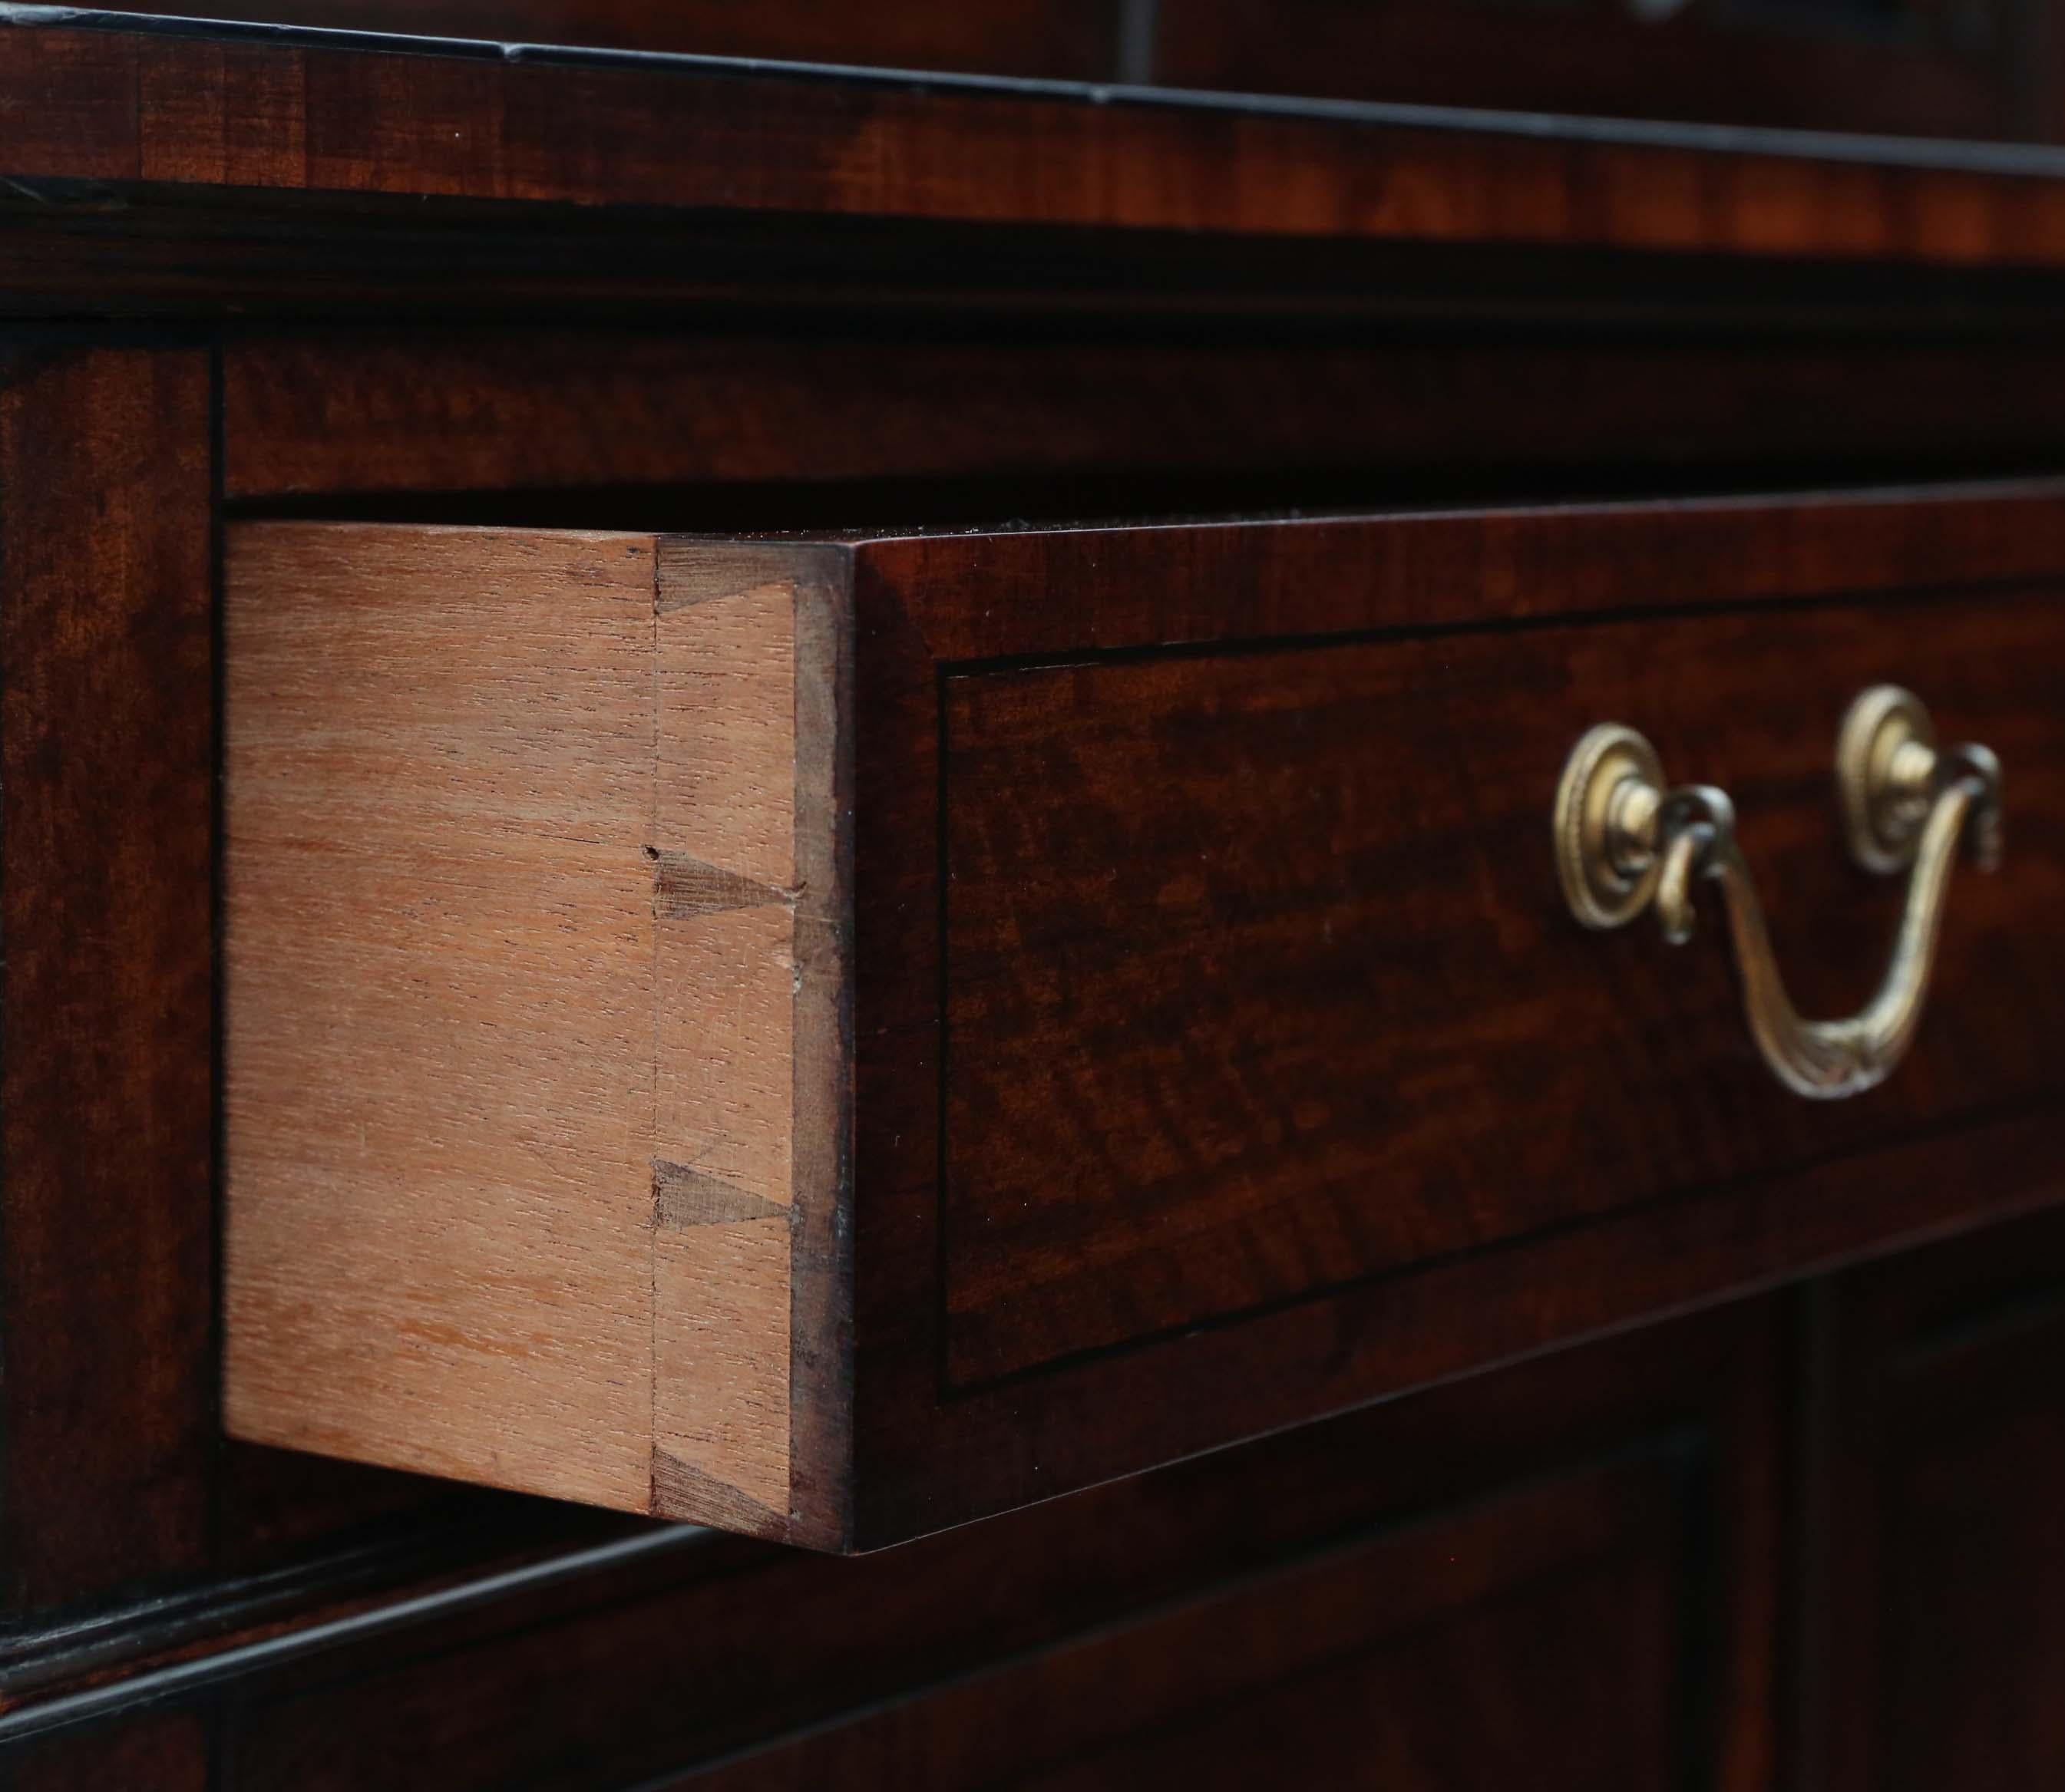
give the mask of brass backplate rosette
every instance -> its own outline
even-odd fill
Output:
[[[1654,748],[1640,733],[1618,724],[1602,724],[1590,729],[1574,747],[1565,765],[1553,813],[1557,866],[1564,894],[1572,913],[1587,927],[1602,930],[1622,926],[1643,910],[1651,898],[1659,871],[1655,853],[1614,851],[1616,798],[1624,805],[1631,783],[1654,793],[1664,788],[1660,761]]]
[[[1913,860],[1930,805],[1930,778],[1934,765],[1936,736],[1927,708],[1911,692],[1887,684],[1864,691],[1852,704],[1841,727],[1837,753],[1837,782],[1845,841],[1853,858],[1863,869],[1881,874],[1900,870]]]

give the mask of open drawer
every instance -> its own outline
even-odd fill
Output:
[[[1783,499],[810,541],[281,522],[232,528],[226,573],[225,861],[226,1420],[236,1435],[835,1548],[872,1548],[2065,1193],[2065,487],[2029,486]],[[1651,923],[1589,932],[1572,917],[1550,823],[1572,745],[1602,721],[1639,728],[1675,780],[1725,788],[1787,987],[1805,1013],[1862,1008],[1923,874],[1859,870],[1831,801],[1831,755],[1853,698],[1889,680],[1925,697],[1945,740],[1985,742],[2005,768],[2006,854],[1994,876],[1951,871],[1926,1012],[1905,1059],[1853,1100],[1808,1100],[1775,1076],[1747,1022],[1716,894],[1700,937],[1674,950]]]

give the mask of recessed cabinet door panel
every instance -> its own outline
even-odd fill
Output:
[[[1665,1459],[1576,1474],[1546,1486],[1496,1495],[1468,1511],[1333,1550],[1281,1575],[1210,1596],[690,1784],[757,1791],[834,1785],[955,1787],[1000,1783],[1064,1792],[1164,1784],[1231,1789],[1271,1782],[1410,1792],[1514,1783],[1618,1792],[1660,1792],[1683,1785],[1679,1759],[1697,1639],[1687,1633],[1687,1494]]]
[[[1775,1302],[1753,1300],[1465,1380],[851,1560],[712,1537],[510,1596],[496,1617],[459,1606],[251,1677],[224,1714],[224,1767],[232,1783],[314,1792],[440,1792],[454,1783],[814,1788],[1186,1784],[1477,1788],[1512,1783],[1580,1792],[1768,1792],[1772,1775],[1782,1358]]]
[[[1815,1715],[1831,1788],[1913,1792],[1945,1786],[1985,1786],[1996,1792],[2035,1792],[2065,1782],[2065,1519],[2058,1496],[2065,1462],[2065,1227],[2047,1215],[1942,1249],[1867,1269],[1835,1283],[1825,1299],[1831,1361],[1827,1458],[1818,1506],[1832,1515],[1825,1596],[1809,1613],[1829,1653],[1818,1681],[1827,1691]]]

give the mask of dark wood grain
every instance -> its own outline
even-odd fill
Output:
[[[2065,1731],[2055,1692],[2065,1667],[2065,1532],[2055,1495],[2065,1465],[2056,1390],[2065,1359],[2065,1226],[2049,1215],[1923,1257],[1886,1263],[1840,1281],[1826,1298],[1829,1343],[1827,1463],[1816,1511],[1829,1515],[1823,1578],[1805,1588],[1825,1653],[1812,1663],[1822,1694],[1810,1719],[1824,1784],[1843,1792],[1971,1785],[2032,1792],[2065,1774]]]
[[[1704,1653],[1707,1692],[1662,1719],[1713,1760],[1717,1784],[1746,1792],[1768,1774],[1776,1344],[1768,1309],[1757,1306],[1536,1364],[854,1562],[725,1543],[669,1569],[650,1568],[251,1678],[228,1709],[227,1765],[236,1784],[406,1787],[518,1776],[538,1786],[600,1786],[690,1768],[795,1726],[855,1718],[940,1681],[1000,1668],[984,1685],[1081,1692],[1081,1698],[1034,1707],[1050,1725],[1122,1733],[1128,1691],[1156,1696],[1182,1728],[1185,1679],[1218,1651],[1251,1681],[1327,1609],[1332,1570],[1355,1564],[1360,1598],[1331,1606],[1343,1631],[1380,1638],[1489,1597],[1487,1629],[1507,1641],[1495,1584],[1558,1560],[1617,1575],[1613,1537],[1637,1544],[1633,1582],[1660,1600],[1606,1623],[1659,1639],[1663,1674],[1687,1644]],[[1574,1689],[1590,1675],[1574,1650],[1568,1680],[1535,1656],[1461,1677],[1441,1667],[1476,1639],[1458,1625],[1423,1662],[1428,1685],[1505,1714],[1523,1735],[1549,1679]],[[915,1729],[981,1750],[1027,1733],[981,1690]],[[1158,1671],[1149,1650],[1174,1612],[1178,1641]],[[514,1685],[550,1686],[552,1697],[509,1700]],[[1568,1616],[1551,1583],[1537,1583],[1545,1604]],[[1100,1661],[1125,1670],[1099,1693]],[[1664,1561],[1665,1537],[1688,1544]]]
[[[2059,1092],[2065,948],[2045,918],[2065,908],[2065,604],[2042,595],[1555,630],[1117,660],[952,678],[944,696],[948,1029],[944,1292],[948,1381],[975,1382],[1657,1198],[1865,1148],[1877,1139]],[[2020,826],[2007,874],[1957,886],[1927,1031],[1894,1088],[1880,1100],[1808,1104],[1771,1079],[1743,1026],[1719,934],[1671,953],[1645,927],[1607,941],[1585,938],[1561,910],[1546,841],[1546,797],[1570,742],[1594,720],[1631,720],[1655,739],[1671,776],[1730,789],[1796,999],[1816,1015],[1861,1008],[1878,978],[1905,891],[1846,866],[1828,821],[1832,743],[1849,698],[1880,677],[1926,688],[1951,737],[1990,737],[2014,773]]]
[[[163,1717],[145,1717],[107,1727],[59,1734],[18,1747],[0,1758],[0,1782],[11,1792],[204,1792],[210,1785],[211,1738],[204,1715],[184,1712]]]
[[[2039,71],[2031,58],[2047,16],[2043,6],[2001,0],[1962,10],[1934,0],[1897,7],[1823,6],[1789,10],[1694,0],[1658,18],[1598,0],[1550,8],[1457,4],[1452,0],[1391,0],[1378,6],[1334,0],[1169,0],[1159,10],[1155,76],[1174,85],[1575,113],[1882,132],[2003,139],[2031,135],[2036,127]]]
[[[2059,780],[2055,581],[2061,510],[2035,487],[1939,496],[1590,508],[1336,523],[939,536],[857,547],[858,708],[870,747],[857,765],[857,1540],[873,1544],[1759,1281],[2056,1197],[2058,973],[2042,922],[2065,858],[2041,792]],[[1730,784],[1788,971],[1810,1011],[1841,1011],[1869,991],[1899,897],[1845,866],[1827,808],[1833,729],[1854,689],[1892,675],[1930,689],[1952,731],[2014,737],[2029,768],[2020,878],[1958,884],[1932,1027],[1900,1081],[1873,1101],[1811,1108],[1783,1092],[1751,1053],[1719,939],[1673,953],[1646,929],[1594,938],[1565,918],[1546,844],[1548,803],[1567,746],[1592,721],[1618,715],[1650,731],[1678,773]],[[976,692],[1023,682],[1032,745],[956,767]],[[1399,1096],[1473,990],[1477,1037],[1424,1100]],[[1251,960],[1326,1048],[1235,995]],[[1326,662],[1364,701],[1299,708]],[[1926,595],[1963,578],[2035,583],[2026,594]],[[1328,1150],[1354,1135],[1371,1156],[1329,1183]],[[1301,1165],[1268,1193],[1267,1138]],[[1534,1117],[1500,1148],[1494,1112],[1513,1103]],[[1354,667],[1401,668],[1396,683],[1357,684]],[[1222,825],[1227,805],[1255,836],[1252,851]]]
[[[1404,1790],[1526,1782],[1555,1787],[1655,1789],[1679,1784],[1679,1760],[1710,1745],[1680,1728],[1698,1644],[1686,1633],[1695,1596],[1684,1583],[1691,1544],[1683,1465],[1665,1455],[1491,1495],[1463,1511],[1375,1537],[1354,1538],[1263,1579],[1220,1589],[825,1733],[681,1782],[717,1788],[800,1789],[831,1785],[953,1788],[1004,1780],[1030,1787],[1247,1786],[1280,1774],[1290,1784]],[[1553,1658],[1582,1667],[1548,1675],[1540,1664]]]
[[[990,73],[1037,78],[1090,80],[1111,78],[1119,43],[1116,0],[929,0],[858,10],[822,0],[778,0],[743,8],[717,0],[211,0],[210,16],[341,30],[463,38]],[[123,6],[113,10],[149,12],[148,6]]]
[[[960,673],[971,662],[1023,661],[1225,644],[1279,644],[1332,636],[1611,619],[1622,614],[1919,595],[1987,585],[2036,583],[2065,568],[2065,481],[2036,479],[1942,486],[1397,511],[1384,514],[920,534],[858,543],[859,582],[880,611],[881,660],[903,644]]]
[[[12,314],[317,321],[354,331],[382,313],[407,326],[495,320],[698,332],[705,324],[826,325],[833,333],[922,314],[931,334],[966,334],[968,316],[1015,340],[1037,317],[1051,330],[1104,313],[1186,337],[1231,320],[1302,318],[1306,344],[1350,320],[1528,326],[1561,321],[1671,333],[1785,328],[1825,341],[1829,328],[1989,337],[2001,330],[2055,325],[2061,306],[2057,270],[2014,260],[1905,262],[1897,283],[1873,277],[1881,261],[1556,243],[1308,235],[1273,238],[1266,258],[1242,234],[908,217],[899,214],[670,211],[418,195],[128,182],[35,180],[0,189],[0,310]]]
[[[6,363],[0,413],[0,789],[4,789],[4,1063],[0,1063],[0,1152],[4,1152],[5,1496],[0,1544],[10,1611],[91,1597],[136,1577],[198,1567],[209,1550],[208,1472],[212,1444],[211,482],[208,360],[200,352],[18,351]]]
[[[1725,147],[1593,131],[1517,128],[1134,101],[1097,104],[1086,95],[815,79],[675,65],[350,50],[281,37],[95,28],[89,20],[0,27],[0,101],[18,121],[0,172],[21,180],[162,181],[204,187],[230,180],[262,190],[866,216],[1441,242],[1500,242],[1947,263],[2056,264],[2065,257],[2065,181],[2042,155],[1998,159],[2001,172],[1848,153],[1821,157],[1748,137]],[[187,95],[191,103],[152,107],[143,95]]]
[[[225,486],[232,500],[273,503],[342,495],[410,496],[422,515],[485,515],[640,528],[875,527],[900,518],[928,523],[1396,502],[1416,493],[1618,488],[1729,478],[1751,460],[1806,478],[2043,465],[2065,397],[2065,355],[2031,325],[1928,340],[1855,327],[1840,344],[1765,336],[1669,341],[1570,329],[1529,336],[1510,321],[1382,340],[1281,326],[1206,336],[1081,322],[1067,329],[948,334],[829,327],[806,338],[716,330],[696,337],[525,330],[258,337],[224,353]]]
[[[1547,11],[1451,0],[1391,0],[1379,6],[1328,0],[1264,6],[1257,0],[1171,0],[1128,22],[1116,0],[967,0],[857,11],[812,0],[767,0],[749,9],[693,0],[220,0],[210,14],[346,30],[1082,79],[1150,79],[1173,86],[1530,111],[1996,139],[2030,135],[2039,120],[2038,43],[2048,14],[2039,0],[1996,0],[1962,8],[1934,0],[1893,13],[1871,4],[1816,7],[1804,24],[1778,11],[1695,0],[1663,19],[1635,16],[1607,0],[1582,0]]]
[[[1957,983],[1914,1067],[1932,1118],[1798,1152],[1810,1122],[1778,1119],[1720,1017],[1719,942],[1581,941],[1687,1027],[1589,1098],[1612,1104],[1687,1045],[1717,1053],[1727,1096],[1699,1093],[1635,1142],[1661,1165],[1783,1172],[1675,1189],[1258,1310],[1178,1252],[1170,1311],[1206,1322],[1132,1347],[1098,1346],[947,1397],[940,1237],[942,704],[1061,656],[1097,662],[1085,681],[1162,676],[1162,649],[1347,632],[1374,664],[1394,651],[1497,669],[1490,630],[1573,641],[1726,636],[1748,686],[1749,618],[1862,655],[1866,614],[1950,616],[1948,722],[1984,737],[2039,696],[2065,547],[2055,495],[1441,516],[1332,528],[930,541],[863,551],[857,1473],[864,1540],[879,1542],[1275,1430],[1279,1435],[854,1563],[716,1541],[500,1585],[475,1571],[541,1547],[579,1548],[588,1521],[348,1467],[224,1444],[212,1423],[207,863],[207,405],[199,350],[222,325],[228,483],[236,503],[635,527],[863,527],[2011,472],[2055,465],[2064,163],[1982,152],[1097,103],[1077,95],[717,68],[396,54],[233,30],[0,26],[0,310],[57,315],[69,341],[15,358],[0,403],[0,1774],[25,1786],[646,1783],[723,1762],[780,1780],[841,1763],[943,1775],[1022,1740],[1053,1782],[1590,1772],[1748,1791],[1775,1782],[1771,1686],[1781,1669],[1828,1683],[1798,1726],[1833,1788],[2051,1784],[2059,1778],[2054,1219],[1958,1240],[1991,1217],[2057,1203],[2062,1104],[2033,1086],[1973,1107],[1956,1051],[2011,1077],[2030,1062],[2058,982],[2043,930],[2003,948],[1986,917],[2020,914],[2007,882],[1959,881],[1950,945],[1965,972],[2048,977],[1986,1011]],[[1885,893],[1846,883],[1812,812],[1834,689],[1720,729],[1691,672],[1670,688],[1675,767],[1736,779],[1782,944],[1804,987],[1846,1002],[1877,942]],[[1776,1406],[1800,1394],[1768,1304],[1659,1317],[1893,1249],[1928,1249],[1855,1272],[1804,1306],[1821,1316],[1820,1397],[1796,1398],[1822,1474],[1786,1505],[1803,1596],[1780,1621]],[[1909,81],[1847,83],[1851,121],[1946,123],[2006,92],[1991,51]],[[978,6],[889,22],[818,11],[794,49],[868,25],[994,44]],[[1240,798],[1162,740],[1082,743],[1083,793],[1121,751],[1174,768],[1178,789]],[[2055,870],[2056,832],[2010,765],[2008,866]],[[1605,687],[1609,646],[1545,661],[1543,704]],[[1251,727],[1210,654],[1185,661],[1226,742]],[[1784,79],[1818,80],[1877,54],[1789,41]],[[1441,766],[1456,864],[1472,768]],[[1572,1180],[1579,1201],[1628,1190],[1630,1158]],[[1982,691],[1974,635],[1993,615],[2002,663]],[[30,1734],[91,1695],[91,1726]],[[1497,878],[1464,898],[1513,925]]]

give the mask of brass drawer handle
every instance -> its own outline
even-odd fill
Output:
[[[1839,734],[1836,776],[1848,846],[1860,866],[1881,874],[1913,866],[1891,959],[1877,994],[1857,1015],[1830,1021],[1803,1020],[1791,1003],[1773,957],[1763,911],[1736,837],[1732,804],[1724,791],[1704,785],[1667,788],[1655,750],[1639,733],[1614,723],[1590,729],[1566,761],[1553,820],[1558,874],[1572,914],[1591,929],[1620,927],[1653,905],[1667,941],[1683,944],[1694,931],[1693,884],[1710,877],[1721,886],[1749,1027],[1767,1063],[1786,1087],[1808,1098],[1837,1099],[1882,1082],[1912,1043],[1926,993],[1951,866],[1962,841],[1982,870],[1992,870],[2000,854],[1999,766],[1991,751],[1971,744],[1938,750],[1927,710],[1909,692],[1888,684],[1866,690],[1851,705]]]

